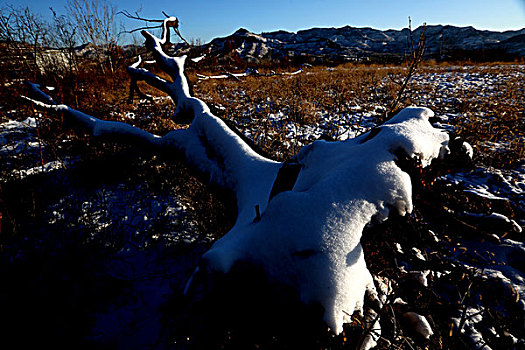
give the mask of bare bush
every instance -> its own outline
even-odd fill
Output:
[[[17,8],[12,6],[8,6],[0,10],[0,40],[3,46],[2,55],[2,69],[14,75],[21,71],[35,71],[36,69],[43,60],[45,47],[49,46],[50,42],[50,29],[48,24],[41,16],[34,13],[28,7],[22,8]]]
[[[74,23],[71,17],[64,15],[58,15],[51,7],[50,9],[53,14],[53,25],[52,27],[54,35],[54,43],[56,47],[63,49],[67,57],[67,66],[70,74],[74,74],[74,71],[78,71],[78,60],[75,52],[75,48],[78,44],[78,37],[77,33],[78,29],[78,25]]]
[[[114,72],[113,60],[112,56],[118,45],[119,41],[118,30],[116,22],[117,8],[106,0],[68,0],[67,6],[68,12],[71,17],[78,25],[78,34],[81,41],[85,43],[92,43],[95,47],[104,49],[102,53],[95,56],[99,58],[100,68],[105,71],[104,62],[108,64],[111,72]]]

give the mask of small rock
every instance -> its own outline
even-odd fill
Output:
[[[428,287],[428,283],[427,276],[429,275],[430,271],[431,270],[426,270],[424,271],[412,271],[409,273],[410,275],[411,276],[422,285],[425,287]]]
[[[430,325],[425,317],[418,314],[414,312],[407,312],[403,314],[403,316],[413,328],[416,332],[423,336],[425,339],[429,339],[433,335],[433,331]]]
[[[426,261],[426,259],[418,248],[414,247],[410,249],[412,250],[411,251],[415,257],[419,259],[419,260]]]
[[[408,305],[408,303],[403,300],[404,299],[397,297],[399,298],[396,298],[393,302],[394,305]]]

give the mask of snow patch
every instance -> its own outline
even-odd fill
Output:
[[[21,179],[37,174],[45,173],[54,171],[63,167],[62,163],[58,161],[51,161],[53,162],[48,162],[43,164],[43,165],[21,170],[15,170],[13,173],[19,177]]]
[[[439,180],[444,180],[456,185],[462,186],[465,192],[473,193],[478,196],[492,200],[513,201],[525,211],[525,201],[523,201],[523,194],[525,190],[525,165],[523,165],[513,170],[502,170],[490,168],[483,168],[479,167],[471,171],[465,172],[459,172],[440,177]]]

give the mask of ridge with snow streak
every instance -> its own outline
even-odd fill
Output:
[[[408,27],[401,30],[379,30],[367,27],[363,28],[347,26],[339,28],[313,28],[296,32],[278,31],[255,34],[243,28],[226,37],[217,38],[198,48],[214,58],[232,54],[248,62],[258,62],[264,60],[285,60],[301,58],[306,61],[333,61],[337,62],[358,60],[379,56],[403,56],[406,51],[410,51],[409,44],[410,33]],[[476,29],[472,27],[458,27],[447,25],[427,25],[425,33],[425,45],[427,57],[445,58],[460,53],[482,58],[492,54],[515,57],[525,57],[525,29],[501,32]],[[423,29],[422,25],[413,31],[413,37],[417,41]],[[178,52],[184,51],[188,49],[185,44],[178,44]]]

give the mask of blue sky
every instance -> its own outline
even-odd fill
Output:
[[[230,35],[241,26],[256,33],[281,29],[293,31],[315,27],[339,27],[347,25],[359,27],[371,27],[379,29],[400,29],[406,27],[410,15],[414,28],[425,22],[429,24],[448,24],[460,26],[473,26],[479,29],[499,30],[520,29],[525,27],[525,0],[443,0],[439,1],[423,0],[396,1],[392,0],[369,0],[365,1],[345,0],[263,0],[256,1],[246,0],[147,0],[110,0],[118,9],[134,12],[142,8],[141,15],[150,18],[163,18],[161,10],[178,17],[181,22],[181,32],[187,38],[202,39],[205,43],[215,37]],[[64,13],[67,0],[0,0],[0,5],[28,6],[35,12],[46,16],[50,15],[49,7],[53,7],[59,14]],[[143,26],[141,22],[127,20],[121,17],[127,29]]]

